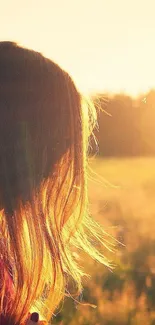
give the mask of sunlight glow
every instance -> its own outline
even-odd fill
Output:
[[[136,0],[116,0],[84,0],[57,0],[33,1],[29,0],[22,2],[18,0],[14,0],[8,4],[7,1],[1,4],[1,18],[0,22],[1,32],[1,40],[14,40],[25,46],[38,50],[59,64],[70,73],[80,90],[86,93],[102,92],[104,91],[119,92],[119,91],[136,95],[149,89],[155,87],[155,66],[154,62],[155,50],[153,43],[155,32],[155,22],[154,18],[155,6],[154,0]]]

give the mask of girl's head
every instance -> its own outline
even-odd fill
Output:
[[[22,48],[13,43],[3,42],[0,45],[0,151],[0,176],[1,198],[2,204],[6,212],[12,213],[18,206],[20,198],[23,203],[32,199],[33,195],[40,190],[41,184],[52,178],[60,184],[63,177],[65,182],[67,177],[69,182],[73,185],[80,185],[79,180],[83,167],[83,132],[84,128],[83,113],[81,105],[81,97],[69,75],[57,65],[37,52]],[[67,194],[65,189],[65,199]]]
[[[92,106],[86,103],[77,90],[70,76],[57,65],[37,52],[20,47],[10,42],[0,42],[0,205],[1,209],[0,222],[0,253],[5,265],[3,273],[3,284],[0,293],[0,313],[5,313],[4,306],[4,298],[6,286],[6,274],[11,271],[13,279],[14,289],[12,301],[6,309],[11,319],[15,323],[24,321],[29,311],[33,310],[41,312],[44,318],[49,319],[67,289],[68,275],[77,282],[79,290],[82,273],[76,262],[74,253],[75,247],[82,248],[98,258],[96,251],[92,249],[84,232],[87,227],[91,233],[91,225],[88,221],[87,208],[86,168],[87,158],[88,139],[95,115]]]

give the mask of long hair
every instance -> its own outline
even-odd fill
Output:
[[[24,322],[30,310],[38,311],[47,322],[64,296],[67,289],[68,279],[72,278],[75,282],[79,291],[81,290],[81,280],[83,273],[76,259],[75,249],[81,249],[96,259],[106,264],[106,260],[94,245],[93,238],[102,241],[103,234],[98,226],[89,216],[87,190],[87,159],[89,136],[95,122],[96,114],[93,105],[85,101],[76,88],[70,76],[57,65],[37,52],[23,48],[11,42],[0,42],[0,209],[0,254],[4,267],[1,273],[0,308],[0,315],[7,313],[8,323],[17,324]],[[4,305],[6,286],[6,278],[9,273],[13,281],[13,293],[8,304]]]

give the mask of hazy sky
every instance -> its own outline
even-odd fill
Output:
[[[58,63],[72,75],[78,86],[83,92],[91,92],[96,90],[103,91],[107,90],[116,91],[122,90],[135,94],[139,92],[155,86],[155,0],[24,0],[1,0],[0,9],[0,40],[14,40],[22,44],[40,51]]]

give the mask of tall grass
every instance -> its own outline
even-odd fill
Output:
[[[106,231],[120,241],[124,245],[118,245],[115,254],[108,255],[114,262],[116,266],[112,272],[99,264],[94,262],[88,258],[83,258],[83,264],[88,272],[91,274],[91,279],[85,280],[83,295],[79,298],[85,302],[98,306],[95,309],[87,305],[78,304],[67,297],[61,312],[52,320],[52,324],[67,325],[151,325],[155,325],[155,158],[137,158],[135,159],[97,159],[92,162],[92,168],[100,175],[108,181],[96,182],[90,180],[89,183],[90,208],[93,215],[103,226]]]

